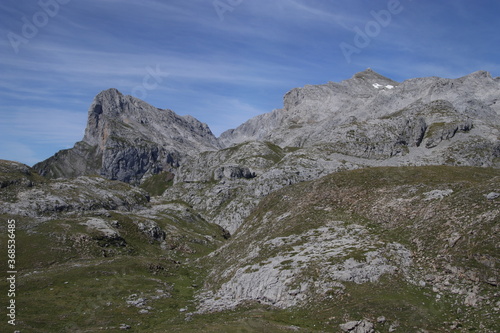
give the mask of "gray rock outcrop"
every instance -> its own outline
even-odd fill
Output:
[[[109,89],[98,94],[89,109],[87,126],[83,140],[75,145],[72,149],[60,151],[50,158],[34,166],[39,173],[50,178],[67,177],[75,177],[83,175],[99,175],[108,179],[119,180],[135,184],[139,183],[144,176],[150,174],[156,174],[162,171],[169,171],[177,167],[185,157],[207,150],[216,150],[219,146],[217,140],[213,135],[207,125],[201,123],[190,116],[179,116],[170,110],[161,110],[131,96],[125,96],[115,89]]]
[[[4,192],[0,198],[3,203],[0,208],[0,214],[12,214],[29,217],[36,217],[41,221],[59,213],[78,214],[85,212],[100,210],[123,210],[128,211],[145,206],[149,201],[149,195],[141,189],[119,182],[110,181],[97,177],[82,176],[77,178],[68,180],[62,179],[32,187],[19,188],[13,193]]]
[[[363,320],[359,321],[351,321],[344,324],[340,325],[340,327],[343,332],[362,333],[371,333],[375,332],[373,323],[372,323],[367,320]]]
[[[283,308],[301,305],[308,300],[311,293],[325,294],[331,288],[344,289],[343,282],[352,282],[359,284],[378,281],[385,274],[391,275],[398,271],[403,271],[412,264],[410,252],[400,244],[382,244],[379,239],[371,237],[365,228],[359,225],[343,226],[344,222],[337,221],[317,229],[311,229],[299,235],[274,238],[264,242],[259,241],[252,243],[245,255],[239,256],[236,267],[226,270],[224,274],[230,276],[229,281],[225,282],[216,293],[208,293],[201,295],[201,311],[217,311],[235,307],[246,301],[257,300],[261,303]],[[315,280],[303,277],[308,270],[321,262],[320,277]],[[356,251],[365,252],[362,260],[356,260],[352,258],[336,263],[331,263]],[[278,252],[276,256],[257,263],[252,262],[263,253],[272,253]],[[291,217],[289,213],[278,217],[277,224]],[[211,256],[219,256],[218,251]]]

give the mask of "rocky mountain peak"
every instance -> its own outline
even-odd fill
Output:
[[[139,99],[121,94],[117,89],[108,89],[98,94],[89,108],[88,122],[84,138],[71,150],[58,153],[54,157],[34,167],[44,175],[52,177],[68,177],[93,174],[138,184],[144,177],[164,171],[176,172],[189,156],[197,157],[200,152],[213,151],[250,141],[269,142],[280,147],[294,147],[301,148],[328,145],[337,153],[352,157],[374,160],[398,159],[387,164],[441,163],[445,161],[459,161],[466,165],[497,165],[500,152],[498,144],[500,116],[499,82],[487,72],[479,71],[457,79],[449,79],[434,77],[412,79],[399,83],[370,69],[366,69],[341,82],[331,82],[321,85],[308,85],[290,90],[284,97],[284,107],[251,119],[235,129],[224,132],[218,140],[207,126],[190,116],[179,116],[170,110],[156,108]],[[469,140],[478,147],[474,150],[467,149]],[[462,133],[469,136],[456,135]]]
[[[98,102],[109,101],[114,99],[117,100],[122,97],[124,96],[118,89],[114,88],[110,88],[100,92],[95,96],[94,101]]]
[[[72,177],[84,175],[100,175],[110,179],[115,179],[138,184],[145,175],[154,174],[177,167],[186,156],[208,150],[214,150],[219,148],[219,143],[206,124],[201,123],[193,117],[176,115],[172,110],[156,108],[141,100],[132,96],[122,94],[116,89],[108,89],[98,94],[94,99],[88,111],[88,121],[83,140],[75,145],[73,149],[62,151],[45,161],[33,166],[42,174],[53,178],[64,177]]]
[[[89,108],[87,127],[83,141],[92,144],[104,145],[110,136],[136,140],[140,137],[149,141],[152,136],[168,145],[172,139],[180,144],[190,141],[195,145],[200,145],[202,149],[212,149],[217,148],[217,141],[206,124],[202,123],[190,116],[179,116],[170,110],[156,108],[141,100],[132,96],[124,95],[115,89],[108,89],[98,94]]]
[[[475,78],[481,78],[492,79],[492,77],[490,73],[486,71],[482,70],[480,70],[475,72],[474,72],[466,76],[466,77]]]
[[[395,81],[380,74],[369,68],[364,71],[357,73],[351,78],[347,80],[340,82],[340,85],[345,87],[353,93],[364,95],[368,94],[373,95],[377,94],[377,92],[382,91],[392,90],[398,86],[399,82]],[[336,85],[335,83],[331,83],[329,84]]]
[[[399,83],[378,73],[369,68],[364,71],[356,73],[349,81],[353,81],[354,83],[359,84],[362,82],[366,82],[370,84],[376,83],[385,84],[391,84],[396,85]]]

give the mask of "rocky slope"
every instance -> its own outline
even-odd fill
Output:
[[[407,156],[408,163],[417,163],[431,154],[437,163],[439,154],[466,164],[493,165],[492,155],[498,156],[498,147],[500,108],[498,92],[500,88],[500,78],[492,78],[488,72],[480,71],[458,79],[444,79],[435,77],[412,79],[399,84],[368,69],[355,75],[351,79],[337,83],[331,82],[324,85],[293,89],[285,95],[283,108],[250,120],[234,130],[227,131],[221,135],[220,141],[225,147],[251,140],[269,141],[280,146],[306,147],[327,143],[333,145],[338,152],[348,155],[373,159],[385,159],[395,156]],[[455,150],[461,150],[463,139],[460,133],[468,133],[467,141],[472,141],[485,152],[485,157],[476,156],[457,160]],[[412,154],[412,148],[425,147],[416,154]],[[438,148],[439,153],[433,154],[433,148]]]
[[[189,116],[180,117],[170,110],[161,110],[131,96],[125,96],[115,89],[110,89],[97,95],[89,109],[87,126],[83,140],[75,145],[72,149],[61,151],[49,159],[34,166],[37,171],[44,176],[52,178],[65,177],[75,177],[83,175],[99,175],[109,179],[123,181],[136,184],[146,175],[156,174],[173,169],[187,156],[206,150],[214,150],[219,147],[217,140],[206,125]]]
[[[11,214],[34,219],[39,223],[52,219],[55,214],[60,212],[69,215],[81,215],[88,211],[111,210],[122,210],[129,211],[146,205],[149,200],[149,194],[141,189],[129,186],[121,182],[111,181],[98,177],[83,176],[78,178],[66,180],[60,179],[50,182],[43,179],[33,170],[23,165],[2,161],[4,171],[0,171],[0,180],[6,182],[13,178],[11,172],[24,172],[14,182],[2,189],[0,214]]]
[[[441,165],[482,166],[500,167],[500,107],[499,100],[500,78],[493,79],[487,72],[477,72],[459,79],[423,78],[397,83],[368,69],[343,82],[295,89],[285,95],[283,108],[250,120],[236,129],[223,133],[219,140],[224,149],[206,152],[189,158],[176,171],[175,186],[165,192],[165,197],[172,197],[189,203],[211,220],[232,232],[238,228],[262,197],[280,188],[299,182],[314,179],[333,172],[370,166]]]
[[[499,169],[443,166],[409,167],[373,167],[334,173],[316,180],[283,187],[260,200],[231,238],[221,227],[209,222],[188,203],[163,196],[150,198],[148,193],[125,183],[87,176],[69,180],[45,180],[28,167],[8,161],[0,161],[2,219],[16,219],[19,294],[16,298],[19,311],[19,329],[37,332],[62,332],[116,330],[198,332],[245,331],[300,332],[373,332],[435,332],[464,331],[497,332],[500,308],[499,270],[500,173]],[[220,172],[224,177],[239,176],[243,183],[245,173],[230,168]],[[0,241],[5,242],[7,233],[1,232]],[[238,196],[236,191],[227,194]]]
[[[498,290],[499,275],[498,240],[499,203],[500,171],[493,169],[438,167],[400,167],[396,168],[374,168],[336,173],[312,182],[301,183],[273,193],[263,200],[229,243],[209,255],[213,269],[206,280],[206,291],[199,294],[201,312],[230,309],[250,301],[282,308],[304,307],[319,312],[329,308],[323,320],[341,325],[340,318],[377,322],[378,316],[386,318],[386,325],[374,325],[383,332],[398,321],[399,331],[448,330],[438,319],[441,315],[453,317],[459,311],[461,327],[477,328],[478,320],[484,326],[480,331],[488,332],[496,327],[500,301]],[[353,318],[351,305],[371,303]],[[430,307],[437,307],[439,315],[429,313]]]
[[[188,265],[188,261],[207,254],[222,244],[228,236],[222,228],[202,219],[197,212],[184,203],[163,201],[153,198],[145,191],[125,183],[94,176],[83,176],[72,179],[46,180],[24,164],[0,160],[0,217],[3,221],[16,220],[16,299],[17,319],[15,328],[21,331],[46,332],[119,331],[122,326],[143,324],[142,329],[149,332],[159,330],[162,325],[162,315],[175,319],[180,309],[188,305],[198,279],[196,267]],[[7,223],[1,223],[0,244],[7,244]],[[0,327],[1,332],[12,331],[12,326],[2,320]],[[0,265],[3,271],[8,271],[5,259]],[[7,288],[6,279],[1,279],[0,288]]]

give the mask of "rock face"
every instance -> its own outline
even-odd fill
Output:
[[[269,141],[280,146],[308,147],[320,144],[329,144],[338,152],[346,155],[372,159],[383,160],[396,156],[406,156],[406,160],[417,162],[437,151],[448,158],[467,165],[493,165],[499,154],[498,138],[499,134],[500,106],[498,92],[500,88],[500,78],[493,79],[487,72],[480,71],[458,79],[445,79],[434,77],[407,80],[402,83],[395,82],[368,69],[343,82],[293,89],[284,96],[284,108],[253,118],[234,130],[229,130],[221,135],[220,141],[225,147],[251,140]],[[457,157],[464,151],[462,145],[464,141],[482,151],[482,156]],[[411,153],[418,147],[426,147],[416,155]],[[436,155],[434,162],[440,163]]]
[[[371,333],[375,332],[374,327],[374,325],[370,322],[366,320],[361,320],[363,321],[351,321],[344,324],[340,325],[340,327],[343,332],[362,333]]]
[[[0,161],[0,170],[8,166],[9,171],[14,172],[12,166],[24,173],[18,177],[13,177],[14,173],[0,173],[0,181],[5,180],[7,175],[16,179],[15,183],[2,189],[0,196],[1,207],[0,214],[14,214],[19,216],[35,218],[40,222],[49,219],[55,215],[60,214],[76,215],[99,210],[107,210],[130,211],[146,205],[149,201],[149,194],[140,189],[121,182],[110,181],[99,177],[82,176],[74,179],[61,179],[47,182],[32,169],[26,166],[12,162]]]
[[[39,173],[50,178],[67,177],[75,177],[83,175],[99,175],[112,180],[119,180],[135,184],[139,182],[146,175],[170,170],[177,167],[185,157],[206,150],[213,150],[218,148],[218,142],[206,125],[189,116],[182,117],[177,115],[172,111],[158,109],[132,96],[125,96],[115,89],[110,89],[97,95],[89,109],[87,126],[83,140],[77,143],[74,148],[59,152],[49,159],[34,166]]]
[[[231,276],[230,280],[224,283],[216,293],[208,293],[202,296],[203,301],[200,310],[205,311],[222,310],[235,307],[245,301],[254,301],[283,308],[304,304],[309,299],[312,292],[324,294],[332,289],[344,290],[343,282],[352,282],[358,284],[377,281],[385,274],[393,274],[397,271],[405,271],[412,263],[410,252],[400,244],[384,244],[377,238],[371,236],[363,226],[354,224],[346,227],[343,221],[334,221],[322,227],[310,229],[305,233],[283,237],[274,237],[264,242],[256,241],[249,246],[246,256],[239,256],[239,264],[224,271],[227,275]],[[304,271],[322,261],[324,266],[319,269],[319,281],[314,281],[304,277]],[[293,217],[289,214],[283,214],[273,223],[284,223]],[[362,259],[354,259],[348,255],[354,251],[365,252]],[[262,260],[262,253],[279,252],[276,256]],[[343,256],[349,258],[342,261]],[[331,265],[326,263],[337,262]]]

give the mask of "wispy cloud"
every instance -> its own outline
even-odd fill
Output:
[[[40,144],[51,144],[68,145],[80,140],[83,136],[84,125],[86,121],[86,115],[81,112],[77,112],[70,110],[47,108],[36,108],[18,107],[15,113],[10,113],[4,112],[0,124],[0,129],[3,135],[10,136],[14,136],[19,133],[22,133],[23,137]]]
[[[33,145],[29,143],[23,143],[16,141],[18,142],[0,142],[0,151],[2,155],[1,160],[4,157],[8,157],[8,160],[11,160],[24,163],[28,165],[33,165],[40,161],[40,155],[33,149]]]

